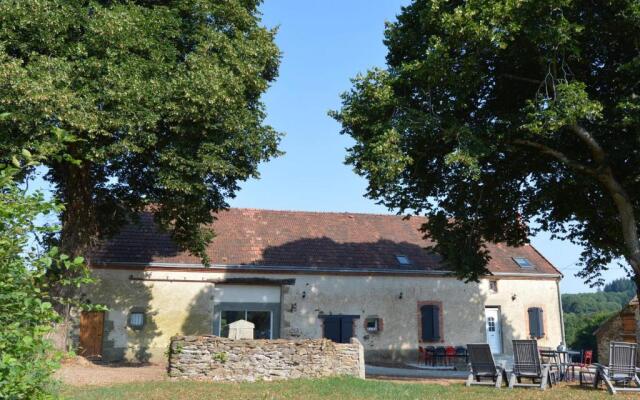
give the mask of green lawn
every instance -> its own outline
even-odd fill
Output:
[[[555,387],[544,392],[534,389],[520,389],[509,390],[504,388],[500,390],[481,387],[467,388],[461,383],[456,383],[446,386],[435,384],[413,383],[398,383],[375,380],[360,380],[353,378],[330,378],[315,380],[297,380],[274,382],[246,383],[241,384],[192,382],[181,381],[175,382],[167,381],[117,385],[106,387],[77,387],[63,386],[60,391],[64,398],[83,400],[113,399],[144,400],[167,399],[203,400],[212,399],[248,399],[252,400],[281,399],[292,399],[315,400],[320,399],[343,400],[360,399],[364,400],[379,399],[505,399],[559,399],[563,400],[578,399],[614,399],[603,391],[582,389],[575,385]],[[640,399],[640,395],[617,395],[615,399]]]

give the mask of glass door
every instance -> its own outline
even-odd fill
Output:
[[[245,310],[239,311],[223,310],[221,312],[220,325],[220,336],[224,337],[228,337],[228,332],[229,330],[228,325],[233,322],[243,319],[253,323],[255,325],[254,330],[254,339],[272,339],[272,311],[254,310]]]

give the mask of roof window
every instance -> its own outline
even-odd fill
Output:
[[[522,257],[513,257],[513,260],[522,268],[533,268],[534,266],[530,261],[528,258]]]
[[[400,265],[411,265],[411,260],[405,255],[396,255],[395,257]]]

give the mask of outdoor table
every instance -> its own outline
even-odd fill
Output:
[[[541,356],[550,360],[552,360],[553,364],[558,368],[560,376],[560,380],[565,381],[569,380],[574,378],[575,374],[575,366],[570,360],[575,356],[580,356],[581,352],[569,350],[561,350],[543,349],[539,350]],[[569,367],[573,367],[572,376],[570,377],[568,376],[567,371]]]

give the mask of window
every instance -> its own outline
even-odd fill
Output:
[[[544,327],[544,323],[543,312],[542,308],[536,307],[528,308],[529,326],[530,338],[541,338],[545,336]]]
[[[441,329],[441,308],[439,304],[425,304],[421,306],[420,305],[421,331],[420,337],[422,342],[439,342],[442,340]]]
[[[381,319],[377,317],[369,317],[365,319],[365,328],[367,332],[378,332],[382,330],[381,328],[382,322],[381,324]]]
[[[396,255],[395,257],[400,265],[411,265],[411,262],[407,255]]]
[[[530,262],[530,260],[524,257],[513,257],[513,260],[522,268],[531,268],[535,266]]]
[[[131,311],[129,315],[128,322],[129,327],[133,329],[139,330],[143,328],[144,326],[145,320],[145,316],[144,312],[138,311]]]
[[[494,280],[490,281],[489,282],[489,288],[491,292],[496,293],[498,292],[498,282]]]
[[[228,337],[229,331],[228,325],[233,322],[244,319],[250,322],[254,323],[254,339],[272,339],[272,316],[271,311],[253,311],[249,310],[235,311],[228,310],[221,312],[220,327],[220,336],[224,337]]]
[[[494,317],[488,317],[487,322],[487,330],[490,332],[495,332],[496,330],[496,322]]]

